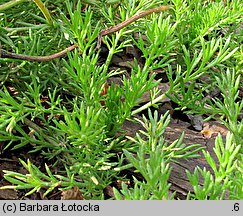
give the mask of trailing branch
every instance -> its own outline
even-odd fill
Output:
[[[21,54],[11,53],[13,52],[8,52],[2,49],[0,49],[0,58],[6,58],[17,59],[31,61],[49,61],[53,60],[57,58],[60,58],[66,55],[67,53],[68,52],[73,50],[79,46],[75,44],[57,53],[51,55],[45,56],[34,56]]]
[[[134,22],[139,19],[153,13],[156,13],[168,10],[172,8],[171,6],[162,6],[154,8],[153,8],[139,13],[118,24],[114,26],[101,31],[98,36],[97,41],[97,49],[101,48],[101,43],[102,37],[111,34],[120,30],[133,22]],[[0,49],[0,58],[7,58],[24,60],[31,61],[49,61],[53,60],[57,58],[61,58],[67,54],[67,52],[72,51],[79,46],[75,44],[59,52],[52,55],[44,56],[32,56],[30,55],[18,54],[6,51],[2,49]]]

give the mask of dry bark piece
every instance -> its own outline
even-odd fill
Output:
[[[202,131],[203,127],[203,120],[202,116],[199,116],[187,115],[191,122],[192,127],[197,131]]]
[[[14,200],[18,199],[18,196],[17,191],[9,189],[3,189],[5,190],[0,190],[0,200]]]
[[[61,197],[62,200],[84,200],[82,192],[81,192],[77,186],[76,186],[73,188],[62,192]]]
[[[105,187],[104,192],[104,193],[110,197],[115,198],[114,192],[113,188],[109,185]]]
[[[221,136],[226,136],[229,131],[226,127],[217,122],[212,122],[210,123],[205,123],[204,126],[203,131],[202,129],[201,134],[206,138],[210,138],[214,135],[217,136],[219,134],[223,135]]]

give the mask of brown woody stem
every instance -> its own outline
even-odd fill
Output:
[[[154,8],[144,11],[143,11],[120,23],[114,26],[101,31],[98,36],[97,41],[97,49],[101,48],[101,43],[102,37],[113,33],[120,30],[133,22],[134,22],[139,19],[153,13],[156,13],[168,10],[172,8],[171,6],[161,6],[159,7]],[[7,58],[24,60],[31,61],[49,61],[53,60],[57,58],[61,58],[67,54],[67,52],[72,51],[79,46],[75,44],[59,52],[52,55],[44,56],[33,56],[21,54],[17,54],[0,49],[0,58]]]

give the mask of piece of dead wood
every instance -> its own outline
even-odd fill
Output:
[[[193,173],[196,167],[200,167],[201,169],[205,168],[213,174],[213,172],[211,168],[201,152],[199,158],[194,158],[186,160],[187,159],[178,159],[177,162],[179,163],[170,163],[172,170],[169,180],[171,184],[171,190],[176,191],[177,195],[175,195],[181,199],[186,199],[187,192],[193,192],[193,189],[188,179],[186,173],[186,169],[191,173]],[[181,121],[176,121],[172,119],[163,135],[166,142],[171,143],[180,137],[183,132],[185,133],[183,141],[186,145],[196,144],[200,144],[205,147],[206,151],[208,151],[218,165],[218,160],[213,150],[215,139],[215,135],[210,138],[205,138],[202,133],[189,129],[190,123]],[[128,136],[134,137],[139,130],[145,130],[139,123],[126,121],[123,126],[123,135],[124,133]],[[219,129],[224,139],[225,134],[226,135],[227,130],[221,125],[210,120],[209,125],[218,125],[213,127],[214,133],[218,133]],[[129,171],[138,179],[140,179],[143,177],[138,173],[134,172],[134,168]],[[204,181],[200,175],[199,180],[199,184],[202,185]],[[126,162],[129,163],[129,161]]]
[[[84,200],[83,194],[82,193],[76,185],[74,188],[64,191],[61,194],[61,200]]]
[[[201,132],[201,133],[204,137],[209,139],[210,138],[213,136],[217,136],[219,134],[223,135],[221,136],[226,136],[229,131],[226,127],[217,122],[216,122],[210,121],[212,122],[208,122],[204,123],[204,126],[202,131]]]

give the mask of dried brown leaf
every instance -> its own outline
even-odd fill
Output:
[[[82,192],[81,192],[77,186],[76,186],[73,188],[62,192],[61,197],[62,200],[84,200]]]

